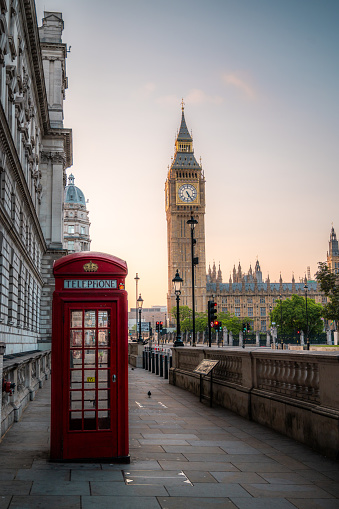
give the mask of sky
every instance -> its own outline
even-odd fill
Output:
[[[73,129],[73,166],[66,171],[75,175],[75,183],[89,201],[91,250],[110,253],[127,261],[129,273],[127,281],[130,308],[135,306],[136,289],[134,277],[139,274],[139,289],[146,307],[166,304],[167,286],[167,239],[164,187],[181,118],[181,100],[184,99],[186,124],[193,135],[195,157],[201,158],[206,180],[206,265],[220,264],[224,282],[228,282],[233,266],[240,262],[244,272],[259,259],[264,278],[291,281],[293,272],[297,281],[305,275],[308,265],[313,277],[318,262],[325,260],[332,223],[339,236],[338,188],[339,134],[339,29],[339,0],[119,0],[36,0],[38,25],[45,11],[62,12],[65,26],[63,40],[70,50],[66,61],[69,86],[64,104],[64,126]]]

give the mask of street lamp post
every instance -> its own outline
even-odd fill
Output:
[[[280,293],[279,297],[280,301],[281,317],[281,333],[280,331],[281,335],[281,349],[283,349],[284,342],[283,339],[283,327],[282,310],[282,296]]]
[[[195,280],[194,273],[194,268],[197,263],[198,265],[198,258],[194,258],[194,246],[196,242],[196,240],[194,237],[194,229],[196,224],[198,224],[198,222],[191,214],[191,218],[186,222],[191,226],[191,254],[192,276],[192,325],[193,331],[192,346],[195,347],[195,301],[194,280]]]
[[[137,300],[137,305],[139,312],[139,332],[138,343],[143,343],[142,335],[141,330],[141,314],[142,310],[143,300],[141,296],[141,294],[139,294],[139,298]]]
[[[305,292],[306,308],[306,337],[307,349],[308,351],[310,349],[309,334],[308,328],[309,330],[308,323],[308,316],[307,299],[307,294],[308,286],[305,282],[304,288]]]
[[[177,307],[177,332],[176,339],[173,346],[176,347],[181,347],[185,346],[181,339],[180,323],[179,306],[180,296],[181,292],[180,287],[181,289],[181,284],[183,280],[180,276],[178,271],[177,269],[175,276],[172,281],[176,297]]]
[[[138,301],[137,303],[138,297],[138,282],[140,278],[138,277],[138,273],[136,273],[136,277],[134,278],[136,282],[136,335],[138,335],[137,329],[138,327]]]

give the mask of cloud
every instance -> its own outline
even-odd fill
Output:
[[[239,76],[239,73],[234,72],[232,73],[224,73],[222,77],[223,81],[226,85],[230,85],[235,87],[242,92],[243,92],[248,99],[255,99],[256,95],[254,90],[252,86],[247,82],[246,83],[245,79]]]
[[[199,89],[191,89],[184,97],[184,104],[199,104],[206,103],[219,104],[223,102],[223,98],[219,96],[214,96],[206,94],[203,90]],[[156,99],[156,102],[160,104],[165,104],[176,105],[181,104],[182,99],[177,96],[173,94],[171,95],[161,96]]]

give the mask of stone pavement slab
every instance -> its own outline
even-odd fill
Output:
[[[258,424],[246,420],[222,408],[209,408],[193,395],[144,370],[136,369],[129,371],[130,441],[131,464],[87,463],[49,463],[50,396],[48,384],[37,393],[35,401],[30,403],[19,422],[10,429],[0,444],[0,509],[110,509],[115,506],[121,509],[315,509],[339,509],[339,463],[322,457],[307,447]],[[146,395],[150,389],[152,393],[151,399]]]

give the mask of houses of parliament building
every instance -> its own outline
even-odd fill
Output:
[[[280,274],[279,282],[271,282],[269,276],[264,280],[258,259],[253,270],[251,266],[246,274],[243,271],[239,261],[238,269],[234,268],[228,282],[223,282],[220,264],[217,271],[215,262],[206,274],[204,215],[205,217],[205,180],[204,173],[194,154],[192,136],[187,127],[182,103],[181,124],[176,138],[174,156],[168,171],[165,186],[165,204],[167,224],[168,266],[168,283],[167,306],[169,316],[176,303],[172,282],[177,270],[183,280],[180,298],[180,305],[192,308],[192,287],[191,228],[187,222],[193,216],[197,221],[194,232],[194,256],[199,261],[195,268],[194,287],[195,289],[195,312],[206,312],[208,300],[214,300],[217,304],[218,310],[251,321],[254,331],[266,331],[270,323],[269,315],[278,300],[289,298],[294,294],[305,296],[305,283],[307,283],[307,296],[322,304],[326,303],[326,298],[320,291],[316,281],[312,280],[309,272],[301,281],[296,281],[293,274],[290,282],[283,281]],[[335,232],[332,226],[327,257],[328,266],[339,273],[339,250]]]

